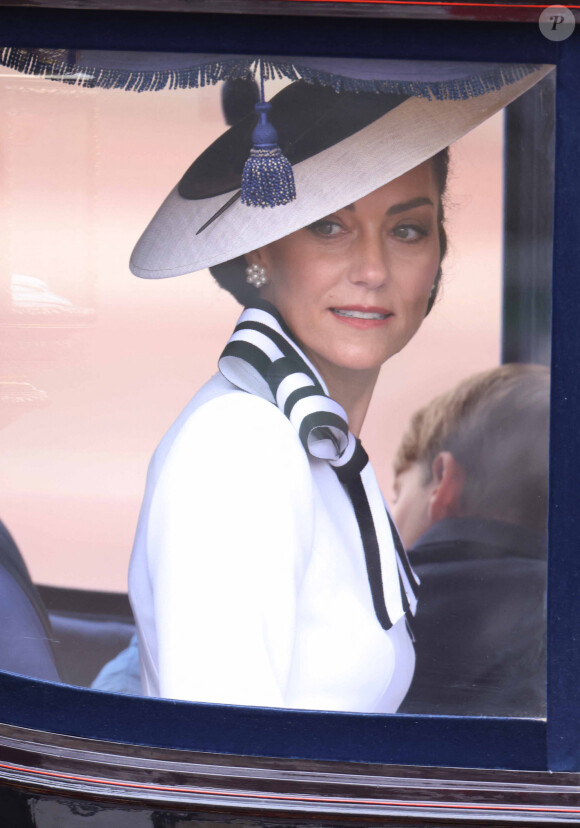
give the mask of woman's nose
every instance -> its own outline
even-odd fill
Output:
[[[363,235],[355,249],[350,271],[350,280],[355,284],[363,285],[371,289],[377,289],[385,284],[389,276],[389,269],[384,240],[381,235],[368,233]]]

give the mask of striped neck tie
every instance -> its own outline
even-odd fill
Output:
[[[367,572],[375,614],[382,628],[387,630],[410,610],[414,615],[416,607],[415,589],[418,581],[409,563],[395,526],[389,514],[367,455],[360,442],[349,430],[346,412],[340,405],[328,396],[322,378],[297,345],[278,311],[267,302],[259,301],[244,310],[219,360],[219,369],[223,376],[239,389],[262,397],[277,405],[294,427],[307,453],[312,457],[325,460],[331,465],[350,497],[357,521],[364,551]]]

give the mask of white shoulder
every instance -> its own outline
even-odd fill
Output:
[[[210,399],[195,409],[180,425],[166,459],[166,463],[181,465],[194,458],[204,458],[223,470],[228,467],[230,472],[242,472],[242,463],[254,466],[258,463],[269,469],[285,469],[301,476],[309,473],[308,457],[293,426],[274,404],[257,396],[236,390]]]
[[[293,426],[275,405],[263,399],[241,391],[233,391],[213,398],[196,408],[181,424],[158,472],[150,515],[153,525],[166,524],[171,517],[179,515],[181,529],[193,519],[198,528],[204,525],[217,536],[224,531],[224,520],[238,526],[238,545],[246,545],[259,534],[287,532],[309,535],[312,519],[312,481],[308,457]]]

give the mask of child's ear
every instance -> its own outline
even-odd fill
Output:
[[[439,453],[435,458],[432,465],[432,482],[433,486],[428,503],[428,511],[430,522],[435,523],[447,517],[457,517],[461,515],[460,503],[465,481],[465,471],[450,452],[445,451]]]

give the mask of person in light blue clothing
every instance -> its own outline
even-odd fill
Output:
[[[104,665],[91,685],[92,689],[121,694],[138,695],[142,694],[137,634],[131,637],[129,645],[114,658]]]

